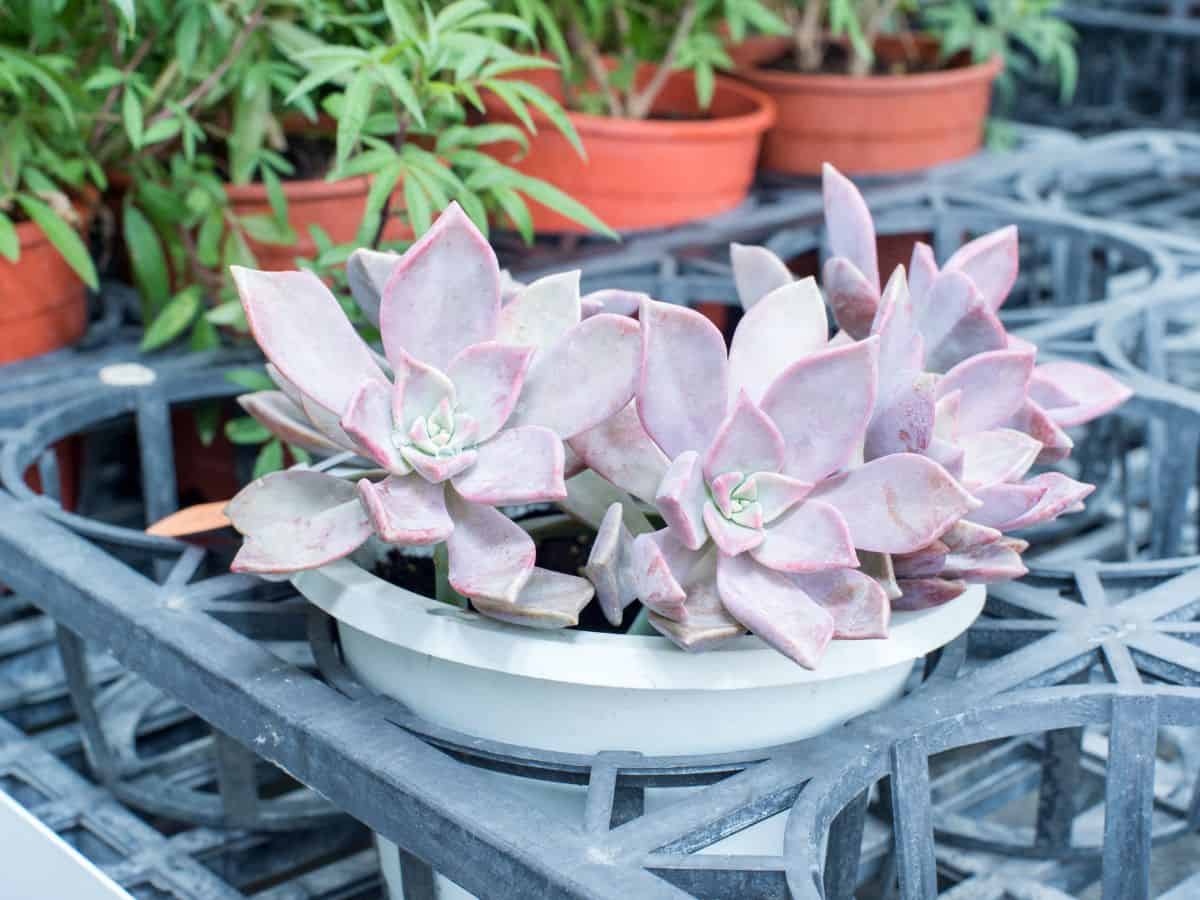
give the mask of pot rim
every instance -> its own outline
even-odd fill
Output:
[[[441,603],[386,581],[346,558],[318,569],[298,573],[290,580],[309,601],[341,622],[404,649],[461,665],[524,678],[616,689],[684,691],[741,690],[818,683],[909,662],[943,646],[965,631],[982,611],[987,591],[982,585],[973,586],[956,599],[933,609],[893,613],[888,639],[832,641],[818,670],[803,669],[751,634],[701,653],[686,653],[664,637],[521,628]]]
[[[693,121],[636,120],[584,113],[563,108],[582,139],[586,136],[633,141],[653,142],[676,140],[699,142],[763,133],[776,124],[777,112],[774,100],[762,90],[724,75],[714,77],[714,101],[719,93],[738,95],[754,103],[757,108],[750,112]],[[482,97],[488,116],[499,114],[516,120],[506,106],[486,91]],[[539,127],[555,128],[550,118],[539,110],[530,108],[529,112]],[[678,72],[671,75],[671,80],[686,78],[688,73]]]
[[[324,179],[297,179],[281,180],[282,189],[289,199],[303,200],[320,199],[334,199],[366,193],[370,188],[368,176],[352,176],[332,182]],[[239,185],[225,183],[224,188],[230,202],[267,202],[267,189],[264,183],[256,182],[251,184]]]
[[[735,72],[739,77],[776,91],[800,93],[827,93],[859,96],[870,95],[897,95],[947,90],[994,80],[1004,68],[1004,58],[998,54],[983,62],[973,62],[965,66],[932,72],[909,74],[870,75],[863,77],[815,73],[799,73],[771,70],[754,66],[739,67]]]

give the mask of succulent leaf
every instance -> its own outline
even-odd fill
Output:
[[[343,413],[352,393],[367,379],[384,377],[372,354],[350,323],[340,305],[322,281],[310,272],[264,272],[233,266],[231,271],[252,332],[263,352],[280,373],[304,395],[311,398],[337,417]]]
[[[799,357],[822,350],[828,342],[829,330],[825,305],[814,279],[807,278],[781,286],[762,299],[742,317],[733,336],[728,356],[728,394],[731,405],[744,390],[755,403],[760,400],[773,381]]]
[[[748,311],[773,291],[793,282],[792,274],[783,261],[771,251],[764,247],[732,243],[730,249],[731,262],[736,290],[743,308]]]
[[[774,648],[800,665],[811,669],[817,666],[833,636],[835,627],[833,616],[818,604],[794,581],[786,575],[761,566],[748,555],[732,556],[721,555],[717,567],[717,587],[724,609],[744,626]]]
[[[538,350],[549,348],[582,320],[582,308],[579,288],[580,274],[577,269],[544,277],[523,288],[501,310],[494,339],[503,343],[531,347]]]
[[[500,311],[500,271],[494,252],[481,233],[457,204],[452,203],[424,235],[403,254],[393,269],[381,296],[380,331],[386,353],[393,365],[407,356],[443,370],[461,349],[494,338]]]

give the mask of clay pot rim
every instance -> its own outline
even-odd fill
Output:
[[[719,94],[736,95],[753,103],[756,108],[749,112],[692,121],[634,120],[566,110],[566,114],[581,136],[592,136],[633,141],[660,141],[678,139],[695,142],[721,140],[766,131],[776,123],[777,109],[771,97],[761,90],[726,76],[715,76],[713,101]],[[482,98],[489,114],[498,113],[512,117],[507,107],[488,92]],[[550,119],[538,110],[530,108],[530,113],[538,126],[554,127]],[[677,72],[670,76],[671,81],[690,77],[688,72]]]
[[[996,79],[1004,67],[1003,57],[998,54],[988,60],[944,70],[907,74],[870,75],[864,77],[818,73],[800,73],[772,70],[752,65],[739,67],[736,71],[737,76],[765,86],[774,91],[806,93],[815,91],[853,95],[891,95],[940,90]]]
[[[362,194],[369,189],[369,178],[365,176],[352,176],[335,181],[328,181],[322,178],[316,179],[291,179],[281,180],[282,188],[289,199],[303,200],[326,199],[334,199]],[[224,186],[226,194],[231,202],[246,201],[267,201],[267,189],[264,183],[256,183],[237,185],[226,182]]]

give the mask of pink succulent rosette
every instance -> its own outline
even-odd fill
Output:
[[[517,291],[502,305],[502,278],[493,250],[460,208],[453,204],[403,256],[359,252],[350,265],[351,284],[368,317],[378,323],[386,356],[382,361],[361,339],[322,280],[308,272],[261,272],[235,267],[234,275],[249,324],[282,390],[251,395],[243,405],[276,434],[305,445],[348,450],[368,461],[375,475],[352,481],[302,468],[271,474],[246,487],[229,505],[229,518],[246,539],[232,567],[242,572],[287,573],[317,567],[351,553],[373,535],[398,546],[447,545],[450,584],[486,615],[545,628],[572,624],[594,592],[587,580],[535,567],[535,545],[527,533],[495,507],[565,498],[566,440],[600,424],[627,405],[635,390],[641,350],[638,322],[624,316],[600,313],[583,320],[576,272],[547,277]]]
[[[1074,444],[1064,429],[1088,422],[1116,408],[1130,396],[1129,389],[1101,369],[1068,360],[1035,365],[1037,347],[1005,331],[997,313],[1016,283],[1019,259],[1016,227],[1005,227],[966,244],[939,269],[930,246],[917,243],[908,273],[899,267],[881,291],[874,224],[863,198],[849,180],[827,165],[823,174],[826,222],[832,255],[824,267],[824,289],[841,331],[835,342],[879,340],[879,390],[864,441],[865,459],[881,459],[897,453],[920,453],[941,463],[982,504],[940,539],[912,554],[898,555],[891,561],[900,593],[892,608],[922,608],[961,594],[969,581],[987,583],[1019,577],[1026,571],[1020,557],[1026,542],[1002,534],[1029,527],[1077,509],[1093,488],[1056,471],[1026,477],[1035,462],[1052,463],[1066,459]],[[791,277],[783,263],[766,249],[734,246],[733,260],[740,296],[747,307]]]
[[[728,352],[721,334],[704,316],[686,308],[650,301],[642,303],[642,376],[635,403],[613,419],[573,439],[572,447],[589,467],[625,491],[654,505],[668,527],[634,537],[626,532],[617,506],[604,518],[590,564],[600,603],[613,620],[635,596],[651,611],[649,622],[681,645],[692,650],[749,630],[801,665],[815,667],[831,638],[886,637],[889,600],[879,581],[860,570],[859,550],[879,554],[909,553],[930,544],[978,504],[937,462],[919,454],[898,454],[861,464],[859,455],[875,404],[880,340],[830,346],[824,301],[811,278],[794,284],[789,279],[752,307],[738,325]]]

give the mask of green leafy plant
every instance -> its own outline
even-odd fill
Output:
[[[35,223],[72,268],[90,287],[97,287],[97,272],[88,250],[78,231],[83,222],[78,206],[90,184],[103,184],[103,175],[80,136],[81,99],[73,85],[74,60],[64,53],[42,52],[42,40],[56,25],[30,2],[0,10],[0,255],[15,263],[21,254],[17,222],[28,221]]]
[[[999,83],[1010,96],[1014,88],[1014,76],[1035,76],[1037,68],[1057,82],[1061,101],[1065,103],[1074,95],[1078,74],[1078,61],[1075,48],[1076,33],[1070,24],[1055,14],[1062,5],[1061,0],[991,0],[981,7],[965,2],[930,3],[923,11],[922,21],[925,27],[939,38],[944,56],[968,49],[977,62],[999,54],[1005,58],[1005,70]]]
[[[582,156],[585,150],[559,103],[535,85],[511,76],[514,72],[554,66],[548,59],[512,51],[503,39],[516,34],[532,40],[534,32],[519,16],[496,11],[484,0],[457,0],[433,12],[430,7],[407,0],[384,0],[381,26],[351,44],[294,36],[291,49],[308,72],[289,94],[287,100],[324,98],[321,106],[336,122],[336,152],[331,177],[367,175],[373,179],[367,209],[355,244],[377,246],[388,215],[403,214],[417,235],[429,228],[435,211],[457,200],[482,230],[497,214],[507,220],[529,241],[533,235],[525,197],[530,197],[595,231],[616,236],[587,209],[556,188],[501,164],[479,148],[503,140],[528,148],[528,135],[538,128],[529,110],[537,110],[563,132]],[[522,126],[472,122],[471,111],[483,113],[482,91],[491,92],[514,111]],[[403,194],[402,210],[395,203],[398,186]]]
[[[1064,100],[1073,95],[1077,74],[1074,30],[1055,14],[1062,0],[930,0],[781,0],[776,9],[787,23],[795,43],[794,63],[799,72],[820,72],[826,63],[826,52],[831,38],[849,47],[848,73],[859,77],[871,74],[876,67],[876,40],[883,34],[897,34],[911,43],[914,59],[918,54],[910,36],[919,31],[938,40],[943,61],[966,51],[976,63],[1001,55],[1005,59],[1007,84],[1011,87],[1011,74],[1028,74],[1033,64],[1042,67],[1057,79]]]
[[[508,0],[508,5],[522,20],[535,23],[545,44],[562,65],[564,98],[570,107],[582,111],[641,120],[653,115],[655,103],[672,71],[693,72],[700,106],[708,107],[714,88],[716,71],[734,66],[726,50],[727,39],[740,40],[751,30],[781,34],[787,26],[762,0],[666,0],[652,4],[638,0]],[[641,67],[653,66],[651,75],[638,78]]]
[[[428,227],[433,211],[456,199],[485,228],[488,218],[503,217],[532,240],[524,197],[531,197],[601,232],[608,231],[591,213],[560,191],[499,164],[478,148],[498,139],[526,142],[525,128],[477,124],[467,114],[498,76],[547,62],[512,52],[498,36],[526,26],[514,17],[494,12],[481,0],[461,0],[435,11],[415,0],[176,0],[115,0],[88,20],[97,34],[82,87],[93,107],[85,137],[100,167],[111,172],[123,195],[118,219],[133,278],[142,298],[143,350],[153,351],[185,337],[196,351],[216,348],[226,333],[244,330],[245,322],[226,274],[231,265],[257,266],[262,246],[294,247],[299,237],[289,220],[288,181],[368,177],[371,184],[355,239],[340,247],[318,228],[307,235],[317,252],[293,261],[334,281],[352,246],[384,244],[385,225],[396,218],[416,237]],[[569,130],[565,115],[550,98],[520,80],[508,80],[499,89],[522,111],[522,121],[532,127],[526,108],[535,107]],[[263,185],[267,211],[238,209],[230,200],[229,186]]]

